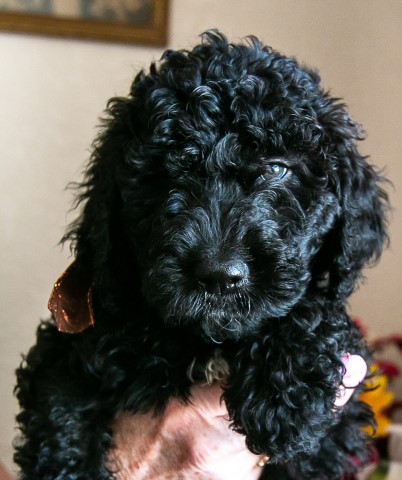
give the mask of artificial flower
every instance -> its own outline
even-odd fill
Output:
[[[394,400],[394,395],[388,388],[388,377],[383,373],[378,373],[381,371],[378,363],[375,363],[370,369],[373,376],[365,382],[366,391],[360,394],[359,399],[367,404],[372,408],[377,426],[376,432],[373,432],[371,428],[365,428],[365,431],[376,438],[386,436],[388,432],[388,428],[391,422],[391,421],[385,412],[392,404]]]

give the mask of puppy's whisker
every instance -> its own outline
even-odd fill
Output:
[[[232,332],[236,330],[235,328],[229,328],[230,324],[234,321],[237,323],[240,323],[235,319],[231,318],[226,324],[221,326],[221,330],[222,329],[229,331],[233,331]]]
[[[224,339],[220,340],[215,339],[211,333],[208,334],[208,335],[210,339],[211,339],[213,343],[218,344],[220,345],[224,343]]]

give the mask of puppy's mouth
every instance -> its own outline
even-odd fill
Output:
[[[172,298],[165,307],[164,317],[167,324],[172,325],[184,325],[188,326],[201,335],[209,337],[210,339],[219,343],[227,339],[238,339],[251,332],[256,328],[257,317],[254,311],[251,297],[247,292],[239,290],[235,292],[217,293],[213,293],[197,291],[179,298]]]

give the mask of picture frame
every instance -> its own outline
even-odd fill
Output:
[[[29,2],[22,0],[0,0],[0,30],[11,32],[21,32],[29,34],[48,35],[58,37],[80,38],[123,43],[134,43],[159,46],[165,45],[167,40],[167,31],[169,0],[77,0],[66,2],[62,0],[33,0]],[[65,8],[69,9],[67,15]]]

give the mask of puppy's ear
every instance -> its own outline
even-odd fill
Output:
[[[87,179],[80,187],[82,191],[77,203],[86,202],[80,215],[63,238],[63,242],[70,240],[76,259],[56,281],[50,296],[48,305],[59,331],[66,333],[78,333],[95,324],[92,302],[92,295],[93,285],[99,285],[102,277],[107,277],[113,249],[112,231],[116,213],[116,205],[115,190],[112,165],[104,165],[105,161],[98,153],[92,159],[87,174]]]
[[[329,274],[328,283],[328,290],[337,298],[344,300],[353,290],[364,266],[377,260],[381,254],[384,242],[388,240],[386,229],[386,214],[389,208],[387,195],[381,186],[383,179],[358,151],[355,142],[362,138],[360,127],[354,123],[342,108],[342,116],[338,115],[334,125],[336,139],[331,154],[332,172],[330,181],[339,201],[340,209],[340,214],[334,228],[329,234],[320,253],[320,262],[327,265]]]
[[[124,163],[125,153],[129,139],[133,137],[127,117],[129,109],[126,99],[115,99],[110,102],[103,130],[94,143],[94,149],[82,183],[75,185],[79,193],[76,202],[76,207],[81,209],[81,213],[63,237],[62,242],[71,242],[71,248],[75,255],[75,262],[58,280],[50,302],[53,306],[58,294],[66,297],[69,309],[74,308],[87,317],[85,321],[80,313],[77,319],[80,330],[94,322],[93,318],[90,288],[93,294],[95,303],[96,297],[106,304],[111,303],[110,296],[118,290],[116,274],[120,269],[119,260],[125,253],[122,237],[124,233],[121,227],[120,214],[121,199],[117,179],[119,167]],[[57,325],[64,331],[71,327],[61,318]],[[74,305],[69,301],[74,299]],[[73,327],[74,332],[79,330]],[[74,295],[69,295],[73,291]]]

